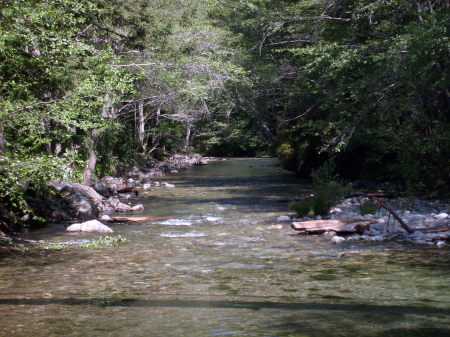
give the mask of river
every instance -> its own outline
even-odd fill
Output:
[[[212,162],[207,166],[195,167],[160,179],[175,184],[175,188],[162,187],[154,190],[144,202],[145,210],[141,215],[172,217],[177,219],[150,222],[112,225],[114,231],[131,241],[118,246],[93,249],[74,247],[61,251],[35,255],[8,256],[0,259],[0,336],[289,336],[450,336],[449,250],[390,243],[355,242],[332,246],[329,237],[296,235],[286,223],[282,229],[271,228],[277,217],[288,212],[288,199],[307,192],[310,186],[279,167],[275,159],[235,159]],[[59,242],[97,237],[93,235],[66,233],[63,226],[54,225],[30,233],[29,238]]]

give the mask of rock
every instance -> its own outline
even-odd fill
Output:
[[[67,196],[63,198],[68,204],[73,213],[76,218],[87,219],[91,218],[95,216],[95,212],[92,204],[84,197],[79,193],[74,193]]]
[[[435,219],[442,220],[448,218],[449,215],[446,213],[439,213],[441,214],[436,214],[438,215],[434,216]]]
[[[140,211],[144,210],[144,205],[142,204],[136,204],[138,205],[132,206],[130,210],[133,211]]]
[[[336,214],[341,213],[343,212],[341,208],[335,207],[333,207],[332,209],[331,207],[330,214]]]
[[[166,183],[168,182],[163,182],[162,185],[168,188],[173,188],[176,186],[174,184]]]
[[[150,183],[144,183],[142,187],[144,190],[148,190],[152,188],[152,184]]]
[[[93,232],[108,233],[112,233],[113,231],[111,228],[105,225],[99,221],[97,220],[91,220],[86,222],[73,224],[65,229],[67,230],[65,231],[74,232],[80,231],[83,232]]]
[[[425,235],[421,232],[420,231],[416,231],[408,236],[410,237],[408,238],[415,240],[423,240],[425,239]]]
[[[354,234],[346,238],[346,241],[357,241],[361,239],[361,236],[357,234]]]
[[[384,241],[384,237],[381,235],[377,235],[375,236],[374,236],[370,239],[373,241],[377,241],[379,242]]]
[[[322,220],[322,216],[318,215],[314,218],[317,220]]]
[[[275,229],[279,230],[283,228],[284,227],[280,224],[274,224],[276,225],[271,225],[267,228],[271,229]]]
[[[337,236],[333,236],[331,240],[331,242],[335,244],[339,244],[343,242],[345,242],[345,238],[343,237]]]
[[[286,222],[291,221],[291,218],[289,216],[281,215],[283,216],[280,216],[277,218],[277,222]]]
[[[105,186],[101,181],[94,181],[92,185],[93,189],[101,195],[107,198],[114,194],[115,193],[111,193],[112,191]]]
[[[446,242],[444,241],[437,241],[436,246],[439,248],[443,248],[446,244]]]
[[[114,207],[114,210],[117,212],[126,212],[131,210],[131,206],[128,205],[120,202]]]
[[[100,219],[100,220],[108,222],[112,222],[113,220],[110,216],[105,214],[106,215],[102,215]]]
[[[180,171],[176,170],[171,170],[170,173],[177,173]]]

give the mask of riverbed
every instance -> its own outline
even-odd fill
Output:
[[[160,187],[154,190],[143,200],[145,211],[138,215],[175,218],[161,221],[111,225],[115,233],[127,238],[130,242],[118,246],[93,249],[74,247],[61,251],[40,254],[3,257],[0,261],[0,336],[325,336],[444,336],[450,334],[449,250],[389,242],[380,243],[356,242],[332,245],[329,237],[296,235],[286,222],[281,229],[275,227],[277,216],[288,213],[288,200],[310,192],[311,186],[280,167],[274,158],[217,160],[205,166],[195,167],[158,179],[174,184],[175,188]],[[52,225],[28,234],[32,239],[62,242],[98,238],[94,235],[66,233],[63,225]]]

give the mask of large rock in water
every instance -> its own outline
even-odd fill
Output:
[[[86,222],[73,224],[65,229],[67,230],[65,231],[74,232],[93,232],[108,233],[112,233],[113,231],[111,228],[105,225],[99,221],[97,220],[91,220]]]

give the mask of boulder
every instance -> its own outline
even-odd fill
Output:
[[[67,195],[63,198],[68,204],[73,214],[76,218],[84,219],[88,219],[94,217],[96,213],[95,209],[91,202],[79,193],[76,193]]]
[[[85,221],[87,222],[73,224],[66,228],[66,231],[73,232],[91,232],[108,233],[112,233],[113,231],[111,228],[105,225],[99,221],[97,220],[91,220],[89,221]]]

